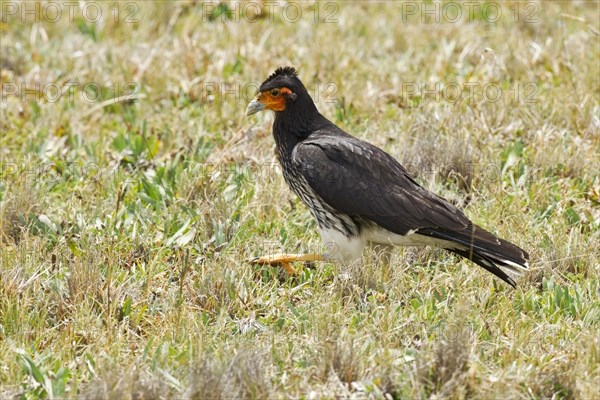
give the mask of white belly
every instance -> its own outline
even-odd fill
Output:
[[[331,229],[321,229],[320,232],[323,244],[325,248],[324,257],[327,259],[332,259],[346,261],[352,261],[361,258],[364,247],[369,243],[400,246],[425,246],[442,247],[448,249],[464,249],[465,247],[449,241],[433,238],[415,233],[414,231],[410,231],[405,235],[399,235],[381,228],[374,230],[365,230],[361,236],[349,238],[337,230]]]
[[[362,237],[355,237],[349,238],[337,230],[331,229],[320,229],[320,234],[325,250],[324,255],[326,259],[332,259],[346,261],[352,261],[361,258],[363,250],[366,244],[366,239]]]

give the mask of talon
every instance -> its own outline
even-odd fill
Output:
[[[282,260],[265,259],[267,257],[255,257],[246,261],[254,265],[269,265],[273,267],[277,266],[281,266],[288,274],[293,275],[297,274],[296,270],[292,267],[290,262]]]
[[[321,255],[313,254],[275,254],[261,257],[255,257],[247,260],[250,264],[267,265],[280,265],[288,274],[293,275],[297,274],[297,271],[292,267],[291,262],[301,262],[299,261],[310,262],[320,261],[324,259]]]
[[[282,261],[281,263],[280,263],[283,268],[289,275],[296,275],[297,273],[297,271],[293,268],[289,262]]]
[[[248,259],[246,261],[252,264],[265,265],[276,265],[280,264],[284,261],[272,256],[265,256],[261,257],[256,257]]]

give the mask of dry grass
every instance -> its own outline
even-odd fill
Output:
[[[24,3],[4,2],[1,22],[0,192],[0,397],[5,398],[377,398],[599,398],[600,329],[600,62],[597,2],[502,2],[502,18],[490,24],[480,12],[453,23],[405,15],[409,4],[422,11],[423,3],[302,3],[302,17],[296,23],[282,17],[282,7],[240,19],[210,20],[206,2],[121,2],[118,16],[102,1],[104,19],[90,24],[77,9],[71,23],[66,8],[58,23],[21,21],[19,15],[6,15],[7,3],[22,8]],[[291,279],[275,269],[250,267],[244,260],[268,252],[313,250],[321,245],[309,212],[286,188],[276,164],[270,132],[272,115],[245,118],[245,105],[259,83],[279,65],[296,65],[323,113],[349,131],[380,146],[404,162],[422,184],[460,204],[475,221],[531,251],[532,267],[513,291],[477,267],[432,249],[398,249],[389,272],[368,255],[363,270],[322,263]],[[473,95],[453,101],[413,91],[407,84],[436,83],[475,84]],[[48,83],[63,87],[70,81],[75,89],[54,102]],[[494,102],[482,90],[485,85],[502,88],[502,97]],[[135,23],[125,22],[127,3],[139,6]],[[322,20],[333,10],[336,23],[314,22],[315,6]],[[132,92],[127,84],[134,83],[137,100],[117,98]]]

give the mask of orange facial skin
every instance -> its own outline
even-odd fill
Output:
[[[285,87],[280,87],[282,88],[277,88],[267,91],[259,93],[256,98],[260,103],[264,104],[266,109],[269,109],[275,111],[281,111],[285,110],[286,106],[286,102],[285,95],[293,93],[292,91]]]

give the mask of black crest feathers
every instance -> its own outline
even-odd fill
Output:
[[[297,70],[294,67],[288,66],[284,67],[280,67],[275,70],[263,83],[263,85],[271,81],[277,77],[280,76],[291,76],[297,78],[298,76]]]

